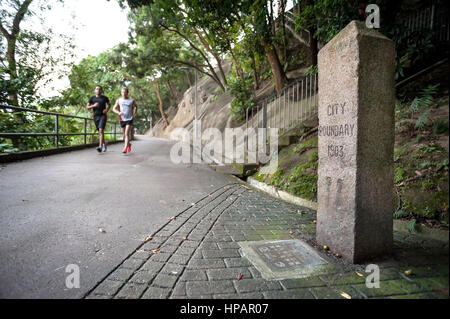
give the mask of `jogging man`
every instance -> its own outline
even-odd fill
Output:
[[[88,109],[93,109],[94,120],[96,127],[99,132],[99,147],[96,148],[98,152],[106,152],[106,147],[104,135],[104,131],[106,124],[107,118],[107,114],[111,106],[109,99],[103,95],[103,90],[101,86],[97,85],[94,91],[95,95],[90,98],[86,107]]]
[[[120,124],[122,128],[125,145],[122,153],[126,153],[131,151],[130,134],[131,128],[133,124],[133,118],[135,117],[137,110],[137,105],[134,99],[128,97],[129,92],[128,88],[124,87],[121,91],[121,95],[122,97],[117,100],[113,108],[113,112],[119,115]]]

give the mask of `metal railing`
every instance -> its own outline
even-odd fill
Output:
[[[55,117],[54,122],[54,132],[39,132],[41,133],[33,132],[0,132],[0,137],[5,138],[30,137],[54,137],[54,144],[55,148],[60,148],[60,137],[67,136],[84,136],[84,144],[86,146],[88,141],[87,137],[98,134],[94,132],[88,132],[88,123],[93,122],[93,118],[84,117],[66,114],[32,109],[8,105],[0,104],[0,110],[5,110],[0,113],[14,115],[18,112],[34,113],[37,114],[50,115]],[[70,118],[84,121],[83,132],[72,133],[60,132],[60,118]],[[117,135],[122,135],[121,130],[117,130],[117,122],[106,121],[115,129],[111,132],[104,132],[105,135],[113,135],[113,141],[117,141]],[[69,146],[78,146],[83,144],[77,144]],[[16,112],[7,112],[8,109]]]
[[[449,41],[449,32],[450,28],[449,23],[448,9],[446,9],[444,5],[438,2],[418,10],[412,11],[401,18],[406,34],[406,38],[409,39],[414,33],[431,30],[434,32],[433,37],[434,41],[442,42]]]
[[[246,128],[278,128],[282,132],[295,127],[302,122],[317,116],[318,112],[318,76],[315,74],[304,77],[304,79],[291,84],[283,89],[279,96],[274,95],[266,99],[262,102],[252,108],[247,109],[246,114]]]

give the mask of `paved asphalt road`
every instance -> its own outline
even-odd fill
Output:
[[[33,159],[0,166],[0,298],[79,298],[93,287],[141,244],[146,237],[168,222],[170,216],[177,214],[219,187],[236,181],[230,177],[214,171],[205,164],[173,164],[169,156],[170,148],[175,142],[141,136],[133,144],[132,153],[125,155],[121,154],[122,144],[111,145],[106,153],[98,154],[94,148]],[[66,289],[66,267],[71,263],[80,267],[80,288]],[[102,227],[106,232],[99,232]]]

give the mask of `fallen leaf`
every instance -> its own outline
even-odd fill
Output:
[[[146,242],[152,239],[154,237],[152,235],[148,235],[145,239],[144,241]]]
[[[241,280],[243,276],[241,273],[240,273],[237,278],[239,280]]]
[[[183,237],[182,240],[187,240],[187,237]]]
[[[341,292],[340,295],[347,299],[351,299],[351,296],[344,292]]]
[[[313,223],[317,223],[317,221],[315,220],[313,220]]]
[[[195,206],[195,203],[191,203],[191,206]]]
[[[159,254],[160,253],[160,249],[155,249],[157,248],[153,249],[152,248],[152,252],[155,254]]]
[[[103,228],[99,228],[99,232],[103,233],[107,233],[106,232]]]
[[[166,204],[166,201],[162,200],[160,200],[158,201],[162,204]]]
[[[325,250],[329,250],[329,247],[326,245],[324,245],[323,248]]]
[[[175,275],[179,273],[175,271],[174,271],[170,272]]]
[[[361,277],[365,277],[364,276],[362,273],[358,272],[356,272],[357,275]]]
[[[404,272],[404,273],[409,276],[412,275],[413,272],[412,269],[409,269]]]
[[[267,218],[266,220],[268,223],[269,219],[269,218]]]
[[[175,220],[177,218],[174,216],[172,216],[168,219],[171,220]]]
[[[418,176],[422,176],[423,175],[422,172],[421,172],[417,170],[416,169],[415,174]]]

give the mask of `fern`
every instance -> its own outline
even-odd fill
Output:
[[[415,129],[417,129],[422,130],[425,125],[425,123],[429,116],[431,112],[431,110],[429,109],[423,113],[417,120],[415,125]]]
[[[433,97],[432,96],[436,94],[439,84],[435,84],[437,85],[430,85],[421,91],[420,97],[415,97],[413,101],[411,102],[410,107],[410,111],[414,113],[418,112],[420,109],[428,107],[431,103],[433,99]]]
[[[416,219],[414,218],[412,219],[411,219],[407,226],[408,230],[411,232],[415,232],[416,230]]]
[[[426,88],[422,90],[422,96],[430,96],[435,95],[440,84],[439,83],[435,85],[430,85],[426,87]]]
[[[400,209],[396,211],[393,215],[394,218],[397,219],[405,217],[406,217],[410,214],[408,212],[402,209]]]
[[[415,113],[416,112],[420,109],[421,103],[421,98],[417,97],[415,97],[413,101],[411,103],[410,108],[411,112]]]

